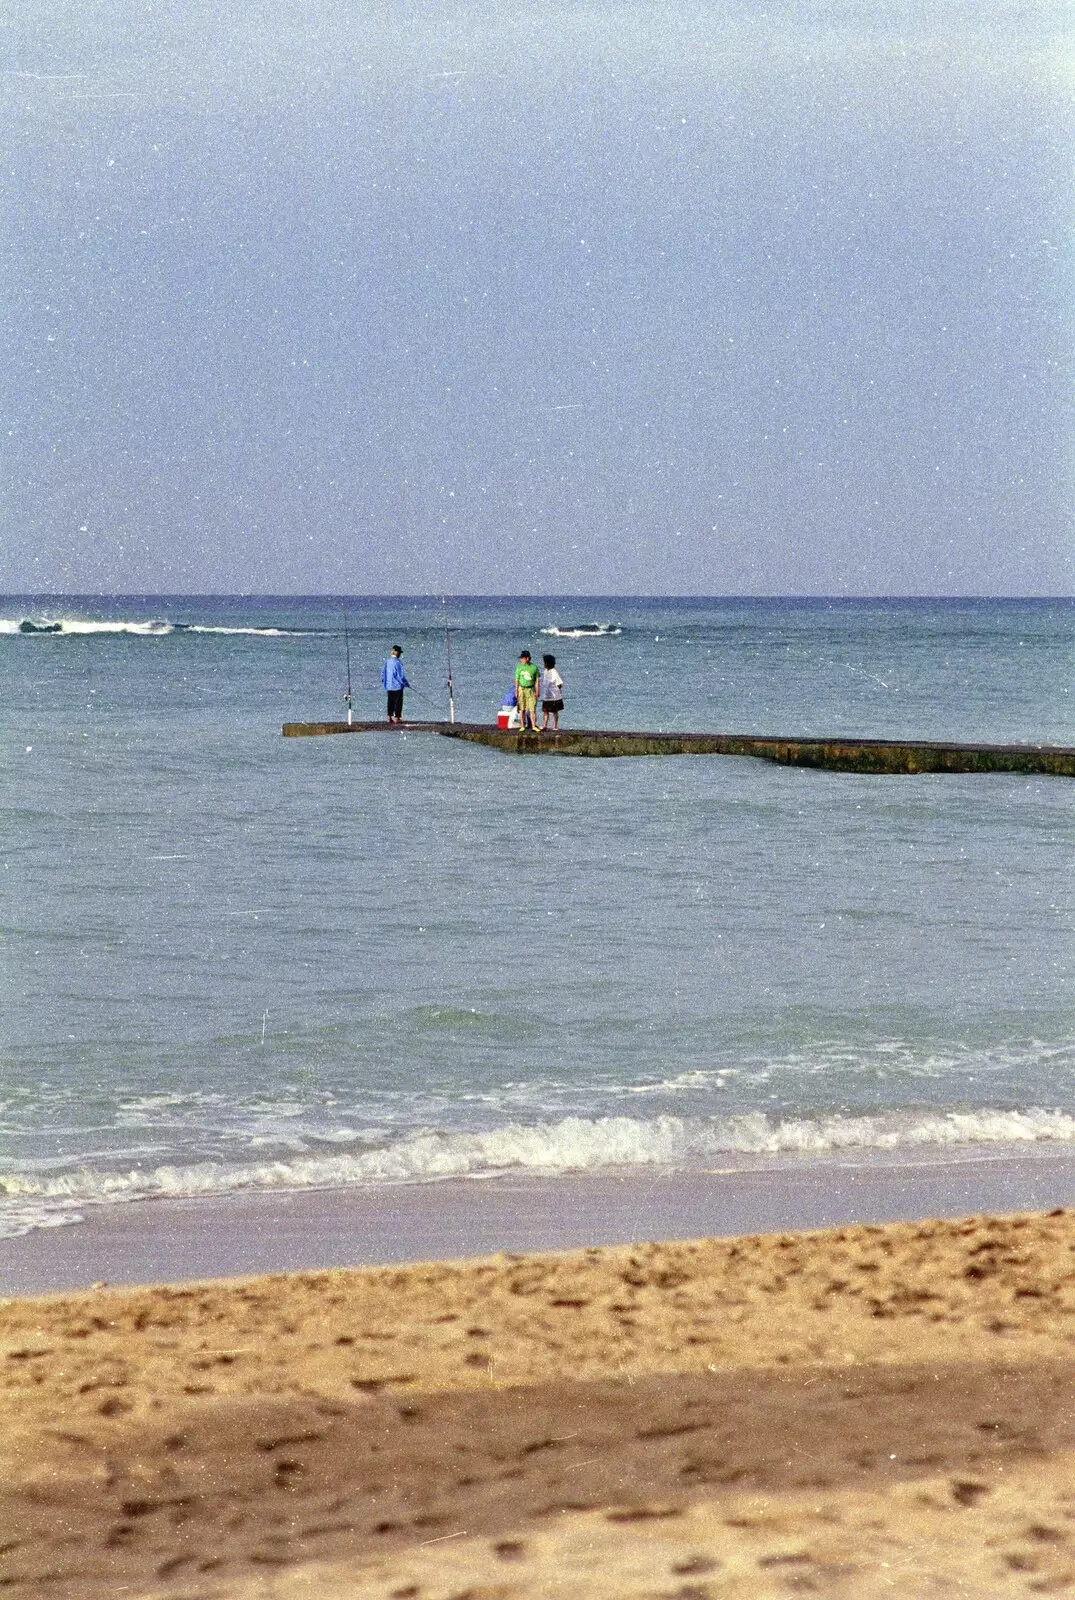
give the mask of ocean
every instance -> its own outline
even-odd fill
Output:
[[[1075,1030],[1071,1000],[1073,786],[1065,779],[1001,775],[875,777],[793,769],[742,758],[522,759],[417,733],[284,741],[281,722],[343,716],[346,620],[356,717],[381,717],[380,665],[392,643],[402,644],[411,718],[447,716],[445,631],[449,629],[457,717],[493,722],[520,649],[554,653],[566,684],[564,726],[1075,744],[1073,601],[73,597],[0,600],[3,873],[0,935],[0,1237],[80,1221],[93,1206],[240,1191],[418,1185],[505,1173],[694,1168],[766,1158],[883,1160],[892,1154],[1075,1145]]]

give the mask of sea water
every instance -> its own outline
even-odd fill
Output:
[[[530,1169],[549,1173],[630,1165],[704,1166],[786,1152],[790,1158],[1075,1143],[1075,1031],[1070,988],[1073,785],[1066,779],[996,774],[878,777],[784,768],[750,758],[524,759],[411,731],[284,741],[281,722],[342,717],[348,651],[356,717],[381,716],[380,662],[398,641],[409,678],[408,717],[445,718],[448,632],[457,717],[493,723],[520,649],[554,653],[565,682],[565,726],[1075,744],[1075,604],[1067,601],[894,601],[16,598],[0,603],[2,868],[0,918],[0,1235],[76,1220],[95,1204],[253,1189],[380,1185]]]

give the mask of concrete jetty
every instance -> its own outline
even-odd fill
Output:
[[[402,731],[431,733],[519,755],[553,755],[598,758],[638,756],[699,755],[751,756],[781,764],[868,774],[967,773],[1000,772],[1075,777],[1075,748],[1040,745],[1004,745],[834,737],[787,737],[725,733],[687,733],[590,730],[563,730],[538,734],[469,723],[411,722],[402,725]],[[333,722],[286,722],[281,729],[284,737],[371,733],[398,735],[401,729],[383,722]]]

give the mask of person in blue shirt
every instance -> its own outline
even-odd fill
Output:
[[[410,686],[404,672],[401,658],[403,649],[398,645],[393,645],[389,658],[385,661],[381,675],[382,685],[387,694],[387,719],[389,723],[402,721],[403,705],[403,691]]]

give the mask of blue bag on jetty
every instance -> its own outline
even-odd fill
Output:
[[[520,721],[517,708],[517,696],[514,683],[502,700],[497,719],[497,727],[503,729],[508,729],[520,726]]]

